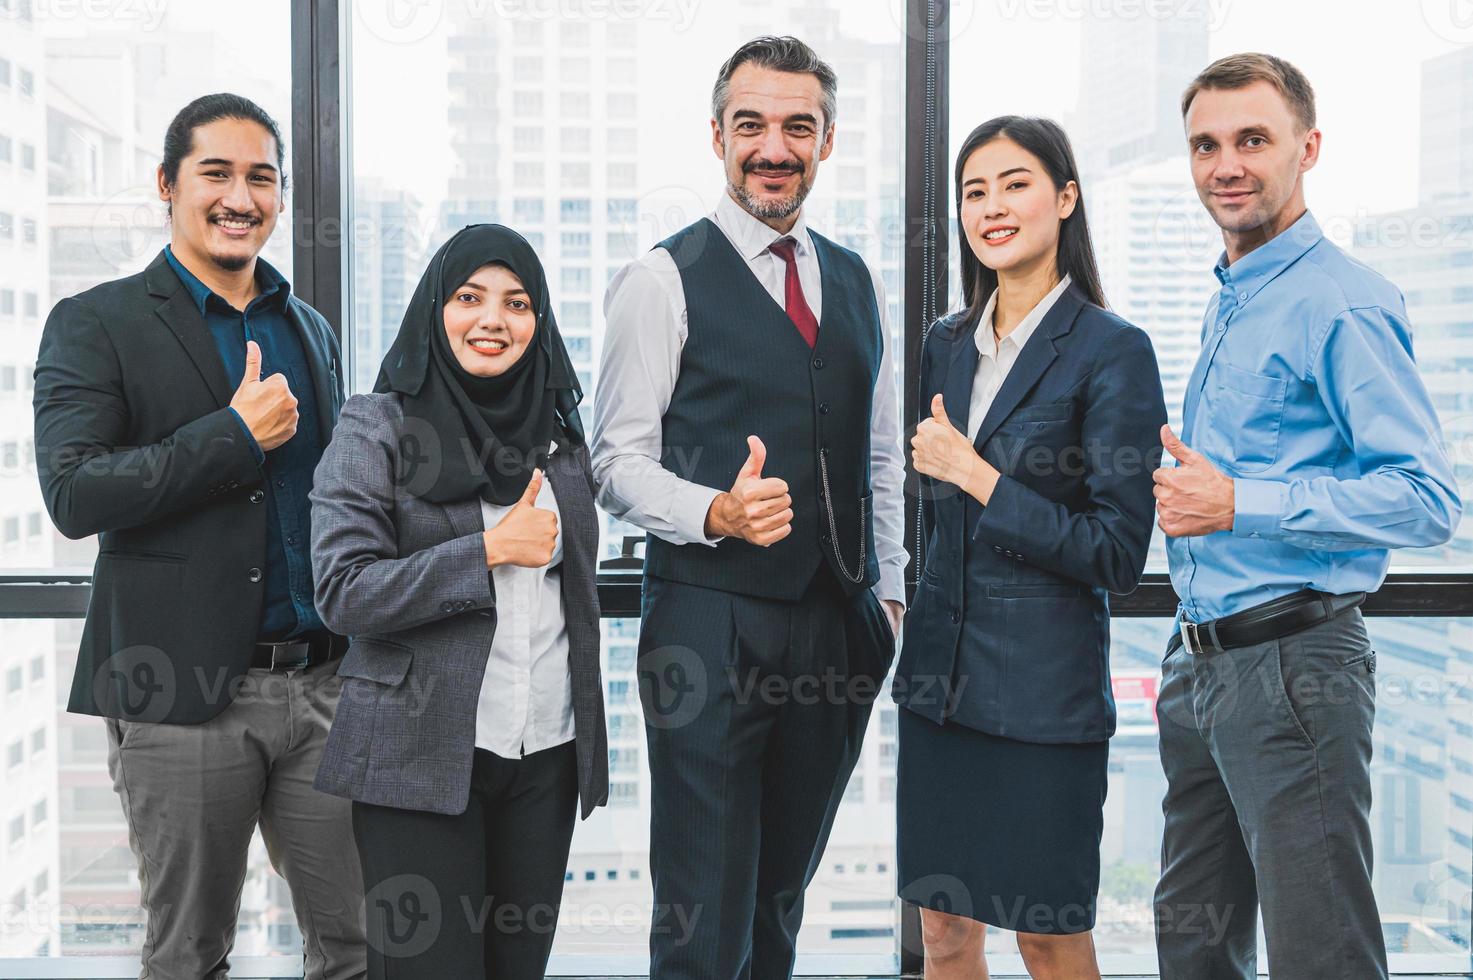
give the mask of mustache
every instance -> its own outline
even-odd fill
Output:
[[[262,220],[261,216],[255,213],[245,213],[237,212],[227,209],[224,211],[213,213],[208,216],[209,220],[223,219],[228,220],[246,221],[255,224],[260,224]]]
[[[750,173],[759,169],[774,171],[798,173],[804,172],[805,168],[801,161],[794,160],[781,163],[761,159],[757,159],[743,164],[743,173]]]

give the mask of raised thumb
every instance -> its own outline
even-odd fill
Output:
[[[535,502],[540,492],[543,480],[543,471],[539,468],[534,468],[532,476],[518,504],[529,506],[535,506]]]
[[[259,381],[261,366],[261,349],[255,340],[247,341],[244,373],[241,382],[241,387],[249,383]]]
[[[934,396],[931,404],[932,416],[937,421],[948,427],[953,427],[944,408],[944,399],[942,394],[938,392]]]
[[[760,478],[762,474],[762,469],[765,463],[766,453],[765,446],[759,437],[750,434],[748,438],[749,456],[740,473],[739,477],[747,477]]]

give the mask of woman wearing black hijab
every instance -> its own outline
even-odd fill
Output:
[[[353,639],[338,671],[344,686],[314,786],[353,800],[353,822],[366,895],[371,978],[541,978],[552,945],[576,811],[586,816],[607,799],[607,751],[599,662],[599,613],[596,589],[597,522],[587,450],[577,408],[582,393],[556,325],[541,263],[525,238],[500,225],[473,225],[458,232],[436,253],[417,287],[372,393],[349,398],[318,469],[311,495],[315,600],[326,626]]]

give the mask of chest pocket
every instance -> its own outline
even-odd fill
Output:
[[[1005,474],[1030,482],[1030,478],[1048,481],[1062,476],[1073,477],[1080,475],[1083,459],[1079,423],[1071,400],[1024,406],[1014,411],[998,428],[985,447],[984,457]]]
[[[1223,363],[1214,365],[1208,383],[1212,399],[1211,422],[1220,442],[1231,449],[1230,465],[1240,473],[1260,472],[1272,466],[1277,458],[1280,430],[1287,387],[1285,379],[1257,374]]]

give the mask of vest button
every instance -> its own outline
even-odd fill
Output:
[[[264,498],[264,491],[257,489],[251,493],[249,498],[250,502],[258,504],[262,502]]]
[[[815,357],[812,362],[813,369],[820,370],[825,367],[823,359],[820,357]]]
[[[822,544],[827,545],[831,543],[831,535],[827,532],[823,532],[820,539]]]
[[[263,576],[261,569],[258,567],[251,567],[248,572],[248,580],[253,583],[257,583],[261,581]]]
[[[818,407],[820,414],[828,414],[830,410],[829,404],[825,402],[826,403],[821,403]]]

